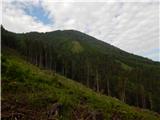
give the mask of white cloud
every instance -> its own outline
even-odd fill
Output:
[[[5,2],[3,9],[3,25],[8,29],[17,32],[26,32],[35,30],[38,31],[47,31],[61,29],[74,29],[79,30],[95,37],[106,42],[114,45],[126,51],[136,54],[151,58],[152,59],[160,61],[158,52],[154,55],[145,55],[146,52],[156,48],[160,48],[159,41],[159,12],[158,10],[159,4],[157,0],[142,0],[138,2],[121,2],[115,2],[103,2],[103,0],[100,2],[73,2],[73,0],[70,2],[59,2],[56,0],[53,1],[49,0],[23,0],[24,3],[28,3],[36,5],[41,5],[46,11],[46,13],[49,13],[49,18],[54,20],[54,24],[50,26],[45,25],[38,20],[34,19],[34,17],[26,14],[21,8],[22,6],[18,7],[10,2]],[[18,1],[23,1],[21,0],[15,0]]]
[[[25,7],[24,4],[18,4],[18,2],[15,6],[15,3],[11,3],[14,1],[11,0],[9,1],[3,1],[2,8],[3,8],[2,13],[3,11],[2,18],[2,23],[5,28],[12,31],[17,32],[24,32],[37,31],[41,32],[50,31],[51,29],[51,27],[49,26],[47,26],[42,23],[38,20],[33,17],[26,14],[23,9]],[[27,2],[26,4],[28,4]]]

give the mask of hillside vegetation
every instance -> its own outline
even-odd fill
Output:
[[[62,76],[52,71],[41,69],[31,64],[25,60],[24,61],[25,57],[20,55],[14,50],[6,48],[3,48],[2,51],[2,98],[2,115],[1,113],[2,120],[45,120],[49,119],[62,120],[160,120],[159,114],[143,109],[138,108],[134,107],[130,107],[124,103],[115,98],[110,97],[97,93],[90,89],[79,83]]]
[[[1,26],[2,32],[2,50],[4,46],[5,47],[12,48],[18,51],[22,55],[24,56],[26,60],[38,67],[43,69],[52,70],[68,78],[75,80],[100,93],[110,96],[115,97],[128,104],[143,108],[146,108],[160,113],[160,99],[159,95],[160,91],[160,63],[136,55],[130,54],[117,48],[81,32],[72,30],[56,31],[44,33],[40,33],[34,32],[21,34],[15,33],[10,32],[6,30]]]

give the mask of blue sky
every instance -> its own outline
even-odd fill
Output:
[[[2,23],[6,29],[18,33],[36,31],[40,32],[44,32],[58,30],[62,30],[73,29],[81,31],[86,33],[103,41],[113,45],[119,48],[128,52],[149,58],[156,61],[160,61],[160,53],[159,30],[159,7],[157,3],[152,0],[147,2],[104,2],[57,2],[49,0],[2,0],[3,4],[2,9],[3,12],[2,17]]]
[[[25,11],[27,15],[31,16],[42,22],[42,23],[46,25],[53,24],[53,19],[50,19],[48,15],[49,15],[49,13],[45,11],[41,5],[42,4],[37,5],[39,6],[31,5],[28,7],[24,8],[24,12]]]
[[[160,48],[156,48],[152,49],[141,54],[144,56],[146,56],[153,59],[153,60],[160,61]]]

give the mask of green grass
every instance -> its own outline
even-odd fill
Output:
[[[156,113],[152,112],[151,111],[129,106],[123,103],[117,99],[110,97],[97,93],[90,89],[77,82],[73,81],[51,71],[39,69],[39,68],[29,63],[22,59],[22,57],[13,52],[3,52],[2,55],[2,108],[5,107],[6,104],[14,108],[9,110],[2,109],[2,116],[8,112],[9,115],[12,112],[23,111],[20,109],[24,108],[24,115],[25,113],[24,119],[31,119],[31,117],[38,119],[46,119],[46,113],[50,107],[52,105],[56,102],[61,103],[63,107],[58,119],[63,120],[73,120],[73,111],[77,109],[82,108],[86,109],[89,111],[100,111],[103,115],[105,120],[112,120],[115,115],[121,120],[160,120],[160,116]],[[15,108],[12,106],[16,106]]]

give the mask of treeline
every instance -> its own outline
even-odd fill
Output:
[[[99,52],[98,48],[90,49],[88,44],[84,40],[80,42],[79,38],[75,40],[83,46],[83,50],[75,53],[72,48],[74,39],[71,39],[72,34],[61,34],[61,31],[57,31],[57,32],[53,37],[51,33],[36,33],[36,32],[24,34],[15,34],[7,31],[2,28],[2,49],[5,47],[9,47],[16,50],[24,56],[26,60],[39,67],[45,69],[54,70],[54,71],[79,82],[89,87],[98,92],[111,96],[116,97],[122,101],[132,105],[138,106],[144,108],[146,108],[160,112],[160,100],[159,96],[160,90],[160,71],[159,67],[152,65],[141,64],[140,68],[138,65],[130,66],[121,61],[125,59],[120,60],[122,59],[118,58],[111,54],[108,54],[104,52]],[[84,35],[82,35],[83,40]],[[118,55],[121,56],[121,54]]]

